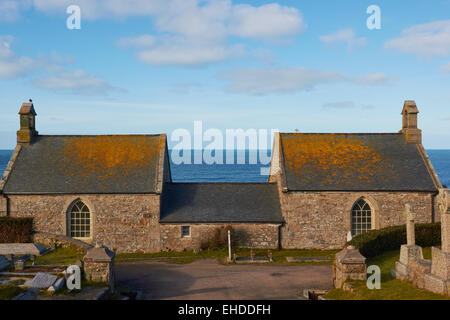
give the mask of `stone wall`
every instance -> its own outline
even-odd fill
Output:
[[[351,229],[350,213],[355,202],[360,198],[364,198],[370,205],[372,209],[372,228],[377,229],[405,224],[403,214],[405,204],[409,203],[417,214],[416,223],[427,223],[433,221],[433,205],[434,197],[433,193],[419,192],[414,193],[398,192],[281,192],[279,177],[271,177],[271,181],[278,181],[280,202],[283,217],[286,223],[281,229],[281,247],[288,248],[339,249],[346,243],[346,235]]]
[[[7,214],[7,198],[3,197],[5,196],[0,195],[0,217],[8,215]]]
[[[67,211],[71,204],[78,199],[82,200],[90,208],[92,217],[91,227],[92,237],[83,241],[103,244],[118,252],[156,252],[160,250],[159,216],[160,200],[159,195],[125,195],[9,195],[10,203],[10,215],[14,217],[34,217],[34,227],[35,231],[62,235],[66,235]]]
[[[263,248],[278,249],[279,225],[271,224],[163,224],[160,226],[161,232],[161,251],[175,251],[192,250],[200,248],[202,241],[206,240],[213,236],[217,228],[224,227],[231,225],[233,229],[233,242],[237,241],[237,245],[243,247]],[[183,238],[181,236],[181,226],[191,226],[191,236]]]
[[[413,284],[419,288],[424,288],[425,286],[425,280],[424,282],[425,275],[431,272],[431,262],[430,260],[420,259],[411,259],[409,265],[409,274],[407,280],[409,280],[413,282]]]

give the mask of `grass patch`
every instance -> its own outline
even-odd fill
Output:
[[[45,254],[46,255],[36,257],[35,264],[40,265],[69,265],[73,264],[78,260],[82,260],[84,253],[80,252],[79,248],[75,246],[69,246],[64,248],[62,247],[58,247],[54,250],[49,253]]]
[[[197,253],[192,251],[174,252],[140,253],[132,253],[116,254],[116,262],[124,262],[129,260],[150,259],[172,263],[190,263],[199,259],[217,259],[223,262],[225,262],[228,255],[228,249],[217,249],[213,250],[203,250]],[[283,249],[281,250],[272,250],[272,255],[274,262],[270,264],[290,265],[307,264],[332,264],[334,256],[339,250],[297,250]],[[286,257],[301,257],[326,256],[330,258],[330,261],[320,262],[301,262],[287,263]],[[238,257],[250,257],[250,249],[244,248],[236,248],[234,251]],[[267,256],[267,249],[254,249],[255,255],[258,256]]]
[[[23,281],[25,280],[15,280],[6,284],[0,285],[0,300],[10,300],[19,294],[26,291],[24,288],[17,287],[25,282]]]
[[[411,282],[398,280],[394,279],[391,274],[391,270],[395,268],[395,263],[399,258],[399,251],[390,251],[378,256],[367,260],[367,265],[378,265],[381,270],[381,290],[369,290],[366,285],[366,281],[347,281],[354,287],[354,292],[345,291],[341,289],[334,289],[329,291],[325,297],[331,300],[450,300],[450,297],[433,293],[425,290],[414,287]],[[429,259],[431,258],[431,248],[423,248],[424,258]]]

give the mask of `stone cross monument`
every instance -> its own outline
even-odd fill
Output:
[[[442,243],[441,247],[443,252],[450,253],[450,208],[448,204],[450,199],[446,190],[442,190],[437,198],[437,203],[441,217],[441,237]]]
[[[395,278],[403,280],[409,280],[410,264],[411,260],[416,260],[423,259],[422,247],[415,245],[415,227],[414,229],[416,215],[409,204],[406,204],[404,214],[406,222],[407,240],[407,244],[402,245],[400,251],[400,260],[396,262],[396,267],[394,273]]]
[[[404,215],[406,219],[407,242],[407,246],[415,246],[415,223],[414,223],[416,215],[415,213],[411,211],[411,206],[408,204],[405,205],[405,210]]]

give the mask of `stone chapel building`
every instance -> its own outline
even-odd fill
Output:
[[[275,137],[268,183],[172,183],[166,135],[102,135],[94,136],[40,135],[36,130],[36,113],[32,103],[24,103],[20,109],[20,128],[17,134],[17,144],[0,183],[0,214],[16,217],[33,217],[38,239],[65,236],[91,243],[99,243],[121,252],[146,252],[191,250],[196,248],[220,226],[232,225],[241,246],[260,248],[304,248],[333,249],[343,247],[348,232],[355,234],[404,223],[403,210],[408,202],[417,214],[417,223],[439,221],[439,214],[435,207],[435,198],[441,185],[421,142],[421,131],[417,126],[418,110],[414,101],[406,101],[402,111],[403,127],[398,133],[374,134],[339,134],[279,133]]]

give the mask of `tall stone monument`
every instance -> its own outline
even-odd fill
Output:
[[[431,273],[426,275],[425,276],[425,289],[437,293],[450,295],[450,208],[449,201],[450,203],[449,190],[447,189],[441,189],[437,198],[437,206],[441,215],[441,249],[434,247],[432,249],[432,260]]]
[[[406,203],[404,214],[406,221],[407,243],[401,246],[400,255],[400,261],[396,261],[395,278],[403,280],[408,280],[409,276],[410,262],[415,259],[423,259],[422,247],[415,245],[415,218],[416,214],[412,210],[410,205]]]

